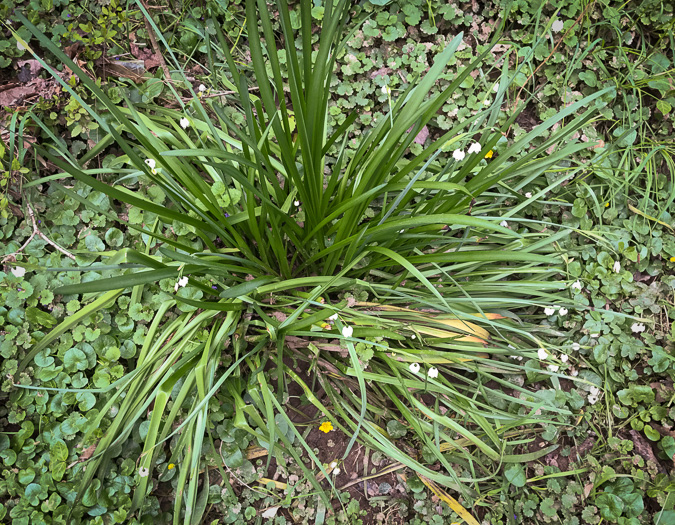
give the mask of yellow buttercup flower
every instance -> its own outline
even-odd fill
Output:
[[[319,428],[322,432],[327,433],[333,430],[334,430],[332,423],[330,421],[326,421],[321,424]]]
[[[493,154],[493,150],[490,150],[486,153],[485,158],[487,159],[492,158]]]
[[[175,468],[175,464],[171,463],[170,463],[167,468],[169,470],[171,470]]]
[[[669,258],[670,262],[675,262],[675,256]]]
[[[609,207],[610,205],[610,204],[608,201],[605,205],[605,207]]]

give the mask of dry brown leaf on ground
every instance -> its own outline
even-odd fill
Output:
[[[42,65],[38,60],[34,59],[19,61],[17,63],[19,70],[17,77],[20,82],[24,83],[32,81],[42,69]]]
[[[38,78],[26,84],[20,85],[0,92],[0,107],[14,107],[18,105],[30,96],[38,95],[45,96],[45,94],[51,92],[51,88],[50,84],[53,84],[53,81]]]

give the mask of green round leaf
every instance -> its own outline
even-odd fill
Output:
[[[37,483],[30,483],[26,488],[24,493],[27,501],[33,506],[38,506],[40,499],[46,499],[46,490],[43,491],[42,487]]]
[[[392,439],[397,439],[401,438],[406,435],[407,429],[405,425],[396,420],[392,420],[387,423],[387,431]]]
[[[666,436],[661,440],[659,444],[659,448],[661,448],[668,458],[672,460],[675,455],[675,439],[671,436]]]
[[[77,348],[70,348],[66,353],[64,357],[64,364],[67,370],[71,372],[78,370],[83,370],[87,369],[88,363],[86,354],[81,350]]]
[[[97,236],[93,234],[89,234],[85,239],[85,244],[88,250],[92,252],[100,252],[105,250],[105,244]]]
[[[643,498],[641,494],[637,492],[632,492],[634,493],[629,494],[622,498],[625,505],[624,513],[630,518],[637,517],[641,515],[644,510],[644,503]]]
[[[517,487],[523,487],[526,483],[526,478],[525,471],[523,466],[519,464],[514,464],[505,469],[504,474],[507,480],[513,485]]]
[[[624,507],[624,503],[619,497],[614,494],[608,493],[603,493],[596,498],[595,503],[599,510],[602,517],[609,521],[615,522],[622,515]]]
[[[117,247],[121,246],[124,240],[124,236],[121,230],[114,227],[108,229],[105,235],[105,241],[109,246],[113,247]]]
[[[660,433],[651,427],[650,425],[646,424],[643,429],[644,433],[645,433],[646,437],[652,441],[659,441],[661,437]]]

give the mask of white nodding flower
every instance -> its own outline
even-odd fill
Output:
[[[619,273],[621,270],[621,266],[619,261],[616,261],[613,266],[613,270],[615,273]]]
[[[551,306],[544,308],[544,312],[546,316],[551,316],[555,314],[555,307]]]
[[[342,329],[342,335],[347,338],[352,337],[353,333],[353,327],[349,326],[344,326]]]
[[[591,395],[597,396],[599,394],[600,390],[600,388],[594,385],[592,385],[589,390]]]
[[[411,363],[409,366],[410,371],[415,374],[416,374],[419,372],[420,368],[420,364],[418,363]]]
[[[453,157],[456,161],[460,161],[464,159],[465,157],[465,152],[459,149],[454,150],[454,151],[452,155]]]
[[[202,84],[200,84],[198,88],[198,89],[200,93],[204,93],[206,90],[206,86]]]
[[[18,267],[12,267],[11,272],[15,277],[19,277],[19,278],[24,276],[26,272],[25,268],[17,266]]]
[[[567,354],[561,354],[560,359],[562,363],[567,363],[569,358]]]
[[[183,129],[187,129],[190,125],[190,124],[189,120],[185,117],[184,117],[180,119],[180,125]]]
[[[532,197],[532,193],[530,192],[526,192],[525,195],[526,198],[530,199]]]
[[[580,350],[581,347],[579,343],[574,342],[572,345],[572,350],[576,351]]]
[[[568,309],[564,307],[561,307],[558,312],[560,316],[564,316],[568,313]]]
[[[332,473],[334,476],[338,476],[340,474],[340,470],[339,468],[335,468],[332,472]]]
[[[559,20],[555,20],[552,25],[550,29],[554,32],[559,32],[563,29],[564,25],[563,21]]]
[[[559,365],[551,364],[549,366],[548,364],[548,369],[552,372],[558,372],[559,368]]]
[[[415,340],[416,339],[416,335],[414,334],[412,334],[411,337],[412,340]]]
[[[507,221],[505,220],[504,220],[500,222],[500,226],[505,227],[503,228],[508,228],[509,226]]]
[[[468,149],[468,152],[469,154],[480,153],[481,149],[482,149],[480,144],[478,142],[474,142],[473,145],[472,143]]]
[[[140,468],[139,469],[139,473],[140,477],[147,477],[149,474],[149,469],[145,468],[146,467],[142,467]]]
[[[327,318],[331,321],[333,321],[337,320],[338,316],[337,312],[332,315],[328,317],[330,318]]]
[[[573,368],[570,372],[570,375],[573,377],[577,377],[579,373],[578,370],[574,369]]]
[[[331,469],[335,469],[337,467],[337,463],[338,462],[335,461],[331,462],[329,466]]]
[[[389,95],[391,94],[391,89],[388,85],[384,85],[381,89],[384,94]]]
[[[437,368],[435,367],[431,367],[428,371],[428,376],[431,378],[437,378],[439,374],[439,372]]]
[[[496,92],[498,92],[499,88],[499,84],[495,84],[493,87],[493,91]]]
[[[583,287],[582,283],[578,280],[571,285],[571,289],[581,291]]]
[[[293,204],[295,205],[293,206],[299,207],[301,203],[300,202],[299,200],[295,200]]]
[[[491,104],[491,101],[487,98],[483,100],[483,104],[486,105],[486,106]]]
[[[175,292],[177,292],[179,288],[184,287],[188,284],[188,280],[189,280],[187,276],[186,276],[179,278],[174,287]]]
[[[546,349],[542,348],[539,348],[538,352],[538,356],[540,360],[544,360],[548,358],[549,355]]]
[[[154,159],[149,159],[151,158],[147,159],[146,158],[145,162],[151,169],[155,169],[156,165],[156,163]]]
[[[631,325],[631,329],[633,333],[640,333],[645,331],[645,327],[644,323],[640,323],[636,322]]]

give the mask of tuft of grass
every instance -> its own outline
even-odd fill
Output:
[[[174,523],[198,523],[204,515],[209,473],[201,470],[202,449],[212,447],[208,405],[216,390],[225,387],[235,407],[235,424],[279,456],[286,454],[303,464],[291,442],[300,443],[332,486],[332,481],[284,409],[284,397],[291,382],[299,384],[310,402],[337,428],[352,436],[344,456],[358,439],[437,484],[459,491],[469,503],[478,496],[474,483],[493,475],[500,463],[514,460],[510,430],[539,423],[562,411],[547,396],[507,382],[508,375],[530,368],[557,386],[557,378],[537,356],[548,334],[538,326],[540,306],[565,303],[566,284],[550,280],[564,268],[557,244],[568,232],[546,233],[485,192],[492,190],[514,199],[523,181],[533,180],[583,148],[569,138],[592,119],[607,88],[566,107],[508,146],[498,148],[502,136],[518,116],[518,110],[499,128],[496,118],[513,76],[505,60],[494,105],[450,129],[415,156],[408,151],[415,138],[489,52],[489,47],[438,94],[428,95],[462,41],[462,33],[453,39],[424,76],[390,101],[389,113],[359,138],[353,156],[346,151],[355,114],[329,134],[327,125],[331,77],[349,15],[349,1],[326,2],[324,22],[317,39],[313,33],[310,1],[301,1],[299,31],[293,30],[285,0],[276,0],[283,34],[275,35],[265,3],[246,1],[251,67],[236,64],[221,34],[219,38],[230,75],[222,83],[238,92],[232,102],[244,119],[238,123],[214,100],[195,92],[177,63],[173,64],[185,80],[173,89],[181,110],[125,102],[124,108],[114,104],[88,76],[24,17],[24,25],[73,72],[98,101],[97,108],[85,103],[67,83],[60,81],[100,125],[106,137],[79,162],[62,146],[39,148],[42,155],[69,176],[134,209],[158,217],[159,229],[118,221],[156,240],[157,247],[144,253],[130,248],[110,255],[101,266],[127,270],[124,278],[104,279],[55,289],[65,297],[81,294],[92,312],[126,288],[139,298],[144,287],[168,278],[176,282],[175,303],[166,303],[156,317],[134,369],[115,384],[117,389],[102,412],[119,401],[119,410],[82,475],[83,486],[104,475],[116,449],[150,410],[139,472],[148,473],[161,449],[171,443],[171,461],[179,467]],[[123,187],[124,177],[138,177],[152,183],[167,195],[172,205],[161,206]],[[111,143],[122,149],[121,167],[88,170],[84,163]],[[318,401],[310,384],[286,365],[287,356],[305,362],[331,403]],[[384,416],[394,410],[415,452],[402,446],[387,428]],[[23,370],[36,354],[74,322],[73,318],[56,327],[19,366]],[[133,498],[134,509],[142,512],[150,476],[142,476]],[[162,324],[166,313],[177,303],[200,309]],[[327,508],[330,502],[314,471],[304,470]],[[277,41],[283,41],[289,82],[283,81]],[[321,348],[329,340],[339,340],[345,359]],[[89,206],[88,201],[62,184],[51,183],[66,195]],[[171,228],[194,232],[197,243],[172,233]],[[503,358],[514,353],[529,359],[522,367]],[[307,347],[292,348],[286,343],[290,336],[307,341]],[[274,386],[264,368],[272,364],[280,374]],[[452,461],[465,466],[472,476],[457,476]],[[192,95],[186,104],[178,94],[179,88]],[[201,291],[203,299],[192,298],[187,290]],[[427,375],[430,365],[438,369],[438,378]],[[465,153],[475,141],[481,151]],[[230,363],[221,367],[223,351]],[[505,394],[505,385],[519,395]],[[259,90],[248,90],[251,79]],[[428,467],[439,461],[440,471]],[[93,438],[97,424],[86,435]]]

